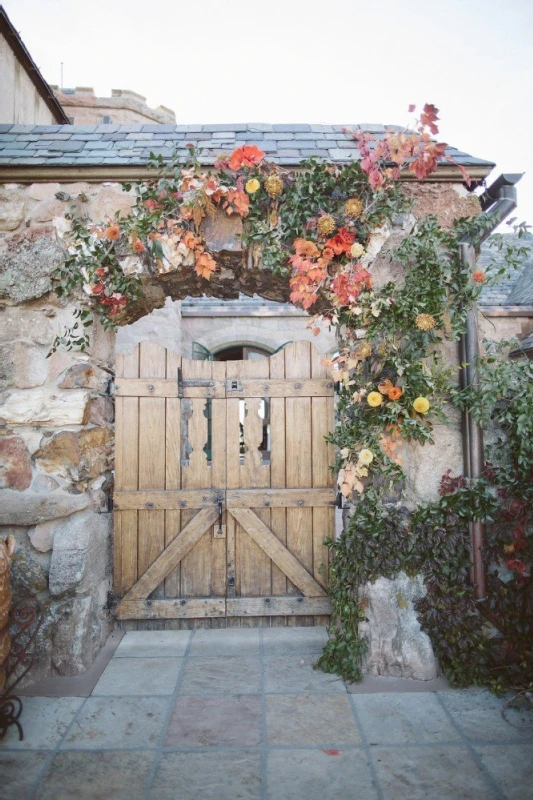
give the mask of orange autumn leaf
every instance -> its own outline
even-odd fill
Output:
[[[212,274],[216,269],[216,263],[212,256],[205,252],[197,251],[195,259],[195,270],[197,274],[207,280],[210,280]]]

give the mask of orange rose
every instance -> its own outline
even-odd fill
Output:
[[[106,237],[111,241],[115,241],[119,239],[121,234],[119,226],[115,224],[109,227],[106,231]]]
[[[403,393],[402,390],[398,387],[394,386],[389,390],[388,395],[390,400],[394,401],[399,400]]]

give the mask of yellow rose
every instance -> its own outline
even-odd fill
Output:
[[[371,464],[374,458],[374,456],[371,450],[365,448],[360,451],[358,459],[360,464],[362,464],[366,466]]]
[[[368,404],[372,407],[377,407],[381,405],[383,400],[383,396],[378,391],[373,391],[368,394],[367,399]]]
[[[350,254],[352,258],[357,259],[361,258],[364,255],[365,251],[364,247],[359,243],[355,242],[350,249]]]
[[[416,398],[413,403],[413,407],[415,411],[422,414],[426,414],[430,408],[430,404],[427,398],[421,396]]]
[[[259,190],[260,186],[260,182],[256,178],[252,178],[247,181],[245,186],[247,194],[254,194]]]

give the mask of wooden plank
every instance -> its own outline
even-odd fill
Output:
[[[327,378],[321,379],[303,379],[294,381],[277,379],[266,379],[262,380],[246,378],[237,379],[237,387],[233,388],[234,382],[230,379],[226,380],[226,390],[228,398],[236,396],[253,398],[258,397],[310,397],[333,396],[334,392],[334,384],[332,380]]]
[[[151,375],[151,380],[141,379],[117,380],[114,387],[115,397],[145,397],[178,398],[178,388],[177,379],[157,378]],[[223,380],[212,380],[213,386],[184,386],[182,394],[183,398],[225,398],[225,384]],[[189,362],[209,365],[211,362]],[[190,370],[188,380],[195,380],[190,377]],[[141,343],[144,345],[153,343]]]
[[[154,490],[120,491],[114,493],[114,508],[121,510],[133,509],[154,510],[165,510],[198,509],[217,506],[217,491],[208,489],[171,490]]]
[[[240,487],[240,436],[239,409],[240,399],[227,399],[226,404],[226,426],[227,438],[226,461],[226,484],[229,490]],[[236,571],[237,543],[236,544],[238,525],[234,517],[226,511],[227,534],[226,538],[227,556],[227,598],[235,596],[237,576]]]
[[[336,494],[334,489],[284,489],[277,488],[273,489],[246,489],[228,490],[226,494],[226,508],[257,508],[261,507],[276,508],[335,506]]]
[[[311,402],[311,421],[312,429],[311,433],[312,453],[312,479],[313,491],[323,491],[322,487],[331,487],[330,491],[334,491],[335,477],[331,469],[335,459],[334,449],[332,445],[327,442],[325,437],[332,432],[335,424],[334,415],[334,401],[332,397],[326,398],[314,397]],[[329,552],[324,543],[325,538],[333,538],[334,533],[335,515],[334,508],[314,507],[313,512],[313,574],[318,583],[326,589],[328,581]],[[313,377],[327,377],[327,371],[321,354],[313,347],[311,353],[311,369]],[[326,624],[328,620],[317,616],[314,624]]]
[[[187,400],[183,400],[182,404],[189,404],[191,416],[188,421],[188,435],[189,443],[192,448],[187,465],[182,465],[182,489],[198,489],[209,490],[214,488],[212,462],[208,464],[208,458],[205,450],[208,439],[208,404],[211,403],[211,429],[213,434],[212,414],[213,408],[212,401],[207,398],[194,398]],[[214,553],[213,544],[213,531],[203,536],[181,562],[181,575],[182,597],[205,597],[214,595],[213,566]],[[220,380],[224,386],[225,365],[222,361],[218,363],[182,359],[182,372],[184,380]],[[184,521],[188,521],[192,512],[185,511],[181,514]]]
[[[199,511],[151,565],[125,596],[125,599],[131,600],[146,599],[150,593],[154,590],[188,553],[200,539],[218,517],[218,511],[214,509],[204,509]]]
[[[137,398],[117,398],[115,402],[115,486],[120,489],[136,490],[138,486],[138,473],[139,457],[138,452],[139,402]],[[114,559],[115,573],[115,591],[120,596],[134,584],[138,576],[138,515],[136,510],[115,513]],[[135,347],[131,354],[116,354],[116,373],[119,377],[126,376],[137,377],[139,370],[139,348]]]
[[[207,598],[142,600],[122,600],[115,612],[118,620],[137,619],[160,620],[179,619],[195,619],[225,617],[226,613],[226,598],[212,597]]]
[[[286,488],[309,488],[312,480],[311,411],[311,399],[306,397],[289,397],[285,399],[286,407]],[[287,547],[294,557],[309,573],[313,574],[313,551],[312,518],[313,513],[311,508],[290,508],[286,510],[287,518]],[[311,343],[298,340],[284,349],[285,359],[285,379],[300,379],[309,378],[311,373]],[[313,624],[313,617],[305,618],[305,624]],[[295,588],[288,586],[288,594],[295,593]]]
[[[278,489],[284,488],[286,484],[285,457],[285,399],[282,397],[270,399],[271,471],[271,487]],[[286,514],[284,507],[273,507],[271,513],[271,530],[284,547],[287,541]],[[281,351],[269,358],[270,375],[271,379],[284,379],[285,373],[285,353]],[[272,594],[277,595],[286,595],[287,589],[287,579],[283,571],[273,563],[272,568]],[[286,619],[280,618],[271,621],[275,625],[286,625]]]
[[[226,448],[227,444],[226,421],[226,400],[214,399],[211,402],[211,443],[212,451],[211,474],[212,487],[224,496],[226,485]],[[220,538],[213,535],[212,542],[211,595],[225,597],[227,580],[226,537]],[[226,365],[223,361],[212,363],[213,377],[225,377]],[[223,512],[222,524],[226,525],[227,512]],[[218,529],[218,519],[213,530],[213,534]]]
[[[231,509],[231,513],[256,543],[306,596],[317,597],[326,595],[324,590],[287,548],[282,545],[277,538],[251,509]]]
[[[244,403],[244,417],[239,418],[244,444],[244,454],[239,460],[239,481],[236,488],[257,488],[270,486],[270,466],[263,463],[262,455],[259,449],[263,438],[263,420],[259,414],[261,401],[259,397],[251,398],[244,397],[238,401],[241,412]],[[249,596],[271,595],[271,560],[243,530],[236,528],[236,595]],[[269,369],[268,358],[260,359],[234,362],[230,361],[226,364],[228,381],[239,381],[246,378],[269,379]],[[263,508],[257,512],[266,524],[270,525],[270,510]],[[240,436],[239,429],[233,430],[227,429],[228,441]]]
[[[165,399],[158,397],[139,398],[139,489],[165,489]],[[138,513],[138,574],[142,575],[165,548],[165,511],[140,511]],[[151,340],[140,343],[139,373],[141,377],[166,377],[166,349]],[[163,596],[164,586],[157,590],[157,596]]]
[[[227,617],[250,616],[321,615],[329,615],[331,611],[329,597],[287,597],[272,596],[266,597],[228,598],[226,604]]]
[[[165,487],[167,491],[179,490],[181,486],[181,401],[176,398],[166,398],[166,442]],[[168,509],[165,514],[165,548],[169,545],[179,533],[181,528],[181,514],[180,510]],[[181,580],[180,565],[165,578],[165,597],[174,598],[180,596]],[[177,371],[181,366],[181,356],[168,350],[166,368],[167,379],[171,379],[177,375]]]

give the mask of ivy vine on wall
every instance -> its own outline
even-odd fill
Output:
[[[57,294],[83,297],[72,326],[53,345],[86,348],[90,344],[86,329],[98,318],[106,328],[118,326],[141,293],[143,275],[164,275],[187,266],[207,282],[218,267],[202,236],[202,221],[220,211],[243,218],[243,246],[267,268],[288,278],[291,301],[316,314],[311,323],[317,333],[322,324],[336,328],[339,346],[331,364],[339,384],[338,423],[330,438],[339,452],[336,464],[340,492],[354,505],[348,526],[337,542],[330,541],[331,559],[329,591],[333,612],[330,640],[318,665],[358,681],[366,646],[358,631],[365,612],[360,587],[379,576],[392,577],[402,571],[423,575],[428,594],[416,604],[419,617],[447,674],[458,684],[487,683],[496,688],[531,681],[532,633],[525,615],[531,604],[530,574],[531,547],[527,529],[531,451],[523,442],[532,440],[529,388],[516,403],[518,388],[531,377],[527,366],[491,365],[486,373],[491,391],[457,390],[455,372],[443,361],[441,344],[456,340],[464,330],[466,315],[488,277],[480,269],[472,271],[460,258],[460,243],[467,235],[474,238],[490,224],[484,215],[455,221],[451,229],[443,229],[433,215],[416,221],[399,179],[406,169],[420,181],[434,172],[447,147],[430,138],[438,133],[436,108],[426,104],[412,130],[391,130],[377,140],[362,131],[355,131],[362,161],[341,165],[310,159],[291,171],[266,161],[259,148],[245,144],[207,170],[199,162],[200,153],[191,144],[187,161],[152,159],[155,179],[134,185],[135,201],[130,213],[92,225],[71,216],[66,240],[67,258],[55,275]],[[431,445],[433,422],[446,420],[444,405],[451,400],[483,421],[496,413],[505,438],[506,459],[491,466],[475,485],[444,475],[440,501],[408,513],[401,505],[403,473],[397,450],[399,441],[410,440]],[[469,573],[468,520],[481,519],[490,523],[486,557],[490,563],[489,598],[485,605],[475,604]],[[393,254],[402,278],[375,289],[371,266],[398,217],[411,229]],[[520,249],[506,253],[511,264],[522,253]]]

